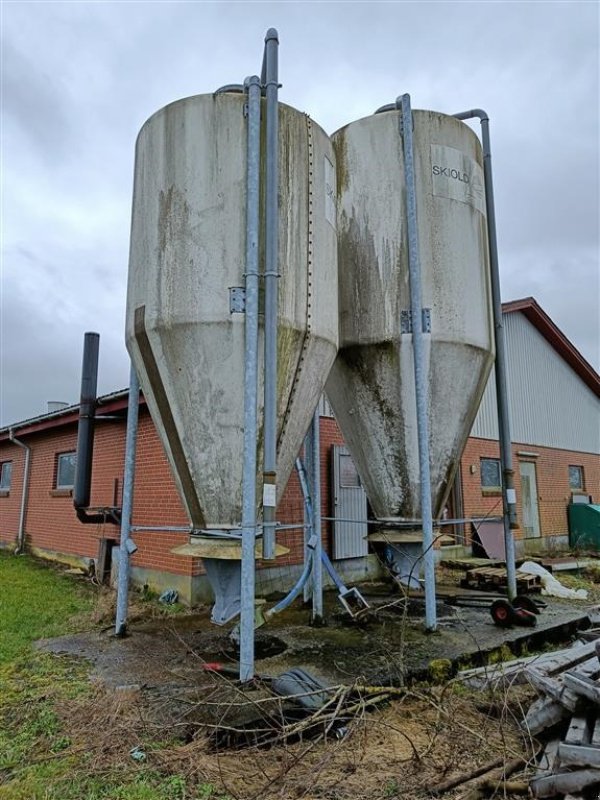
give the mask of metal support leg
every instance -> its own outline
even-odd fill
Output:
[[[126,632],[127,621],[130,565],[130,556],[136,549],[130,537],[132,514],[134,485],[139,403],[139,384],[135,367],[131,363],[127,418],[125,462],[121,519],[117,603],[115,630],[116,636],[124,636]]]
[[[422,314],[421,275],[417,217],[416,194],[413,143],[413,124],[410,95],[406,94],[396,100],[402,111],[402,129],[407,207],[409,270],[411,313],[413,321],[412,341],[413,347],[420,477],[420,493],[423,534],[423,551],[425,582],[426,628],[431,631],[436,629],[435,567],[433,545],[433,527],[431,493],[428,410],[428,391],[423,336],[420,324]]]
[[[255,578],[257,431],[258,317],[259,276],[258,271],[259,227],[260,143],[260,111],[261,93],[259,77],[253,76],[246,80],[248,91],[247,178],[246,284],[245,338],[244,403],[244,458],[243,467],[241,597],[240,632],[240,681],[248,681],[254,677],[254,634]]]
[[[313,514],[312,531],[316,539],[313,560],[312,589],[312,619],[314,623],[323,619],[323,597],[322,564],[321,555],[322,551],[321,500],[321,470],[320,447],[320,417],[318,407],[313,416],[311,428],[312,450],[312,508]]]

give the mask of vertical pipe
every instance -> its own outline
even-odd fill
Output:
[[[246,267],[245,282],[246,295],[245,326],[244,411],[244,435],[242,509],[241,611],[240,618],[240,681],[248,681],[254,677],[254,626],[255,580],[256,506],[257,430],[258,319],[259,280],[258,267],[259,227],[260,146],[261,87],[258,76],[251,76],[246,81],[248,100],[247,155]]]
[[[9,440],[20,447],[25,450],[25,454],[23,480],[21,496],[19,519],[16,546],[16,553],[20,554],[24,552],[25,544],[25,520],[29,483],[30,470],[31,448],[14,436],[14,431],[11,427],[9,430]]]
[[[99,334],[91,332],[86,332],[84,338],[79,417],[76,455],[77,453],[73,495],[73,504],[76,509],[84,509],[90,505],[90,492],[93,454],[94,422],[96,409],[99,344]]]
[[[507,384],[506,350],[501,300],[498,253],[493,185],[491,147],[489,129],[489,116],[480,108],[453,115],[460,120],[478,117],[481,123],[488,238],[496,353],[495,365],[496,393],[499,433],[500,456],[502,472],[504,537],[507,574],[508,597],[511,601],[517,594],[514,538],[511,530],[517,527],[516,498],[512,457],[511,431]]]
[[[435,568],[434,562],[430,467],[428,411],[428,392],[422,325],[421,275],[417,217],[413,141],[413,121],[409,94],[405,94],[396,102],[401,104],[403,145],[407,204],[409,275],[416,402],[418,443],[420,478],[420,494],[423,537],[423,554],[425,579],[426,629],[432,631],[436,629]]]
[[[322,563],[321,508],[321,484],[320,433],[320,417],[318,406],[314,413],[311,428],[312,450],[312,531],[316,540],[313,556],[312,583],[312,623],[321,621],[323,617],[323,600]]]
[[[130,367],[130,379],[127,418],[125,460],[120,532],[119,564],[115,629],[115,636],[125,636],[127,623],[130,564],[130,556],[132,545],[130,538],[132,514],[135,472],[136,449],[139,411],[139,383],[133,362]]]
[[[313,533],[313,521],[312,506],[310,500],[310,494],[303,484],[303,474],[300,470],[299,465],[299,459],[297,459],[296,466],[303,491],[303,508],[304,530],[304,564],[307,564],[311,554],[309,550],[309,542]],[[311,430],[310,427],[304,442],[304,463],[306,471],[312,475],[312,445]],[[312,569],[308,580],[304,586],[304,592],[303,596],[304,602],[308,602],[312,595],[312,588],[313,574]]]
[[[263,559],[275,559],[275,524],[277,469],[277,322],[278,300],[278,97],[278,32],[271,27],[266,33],[262,76],[266,94],[266,164],[265,261],[265,306],[264,329],[265,348],[264,365],[264,433],[263,498]]]

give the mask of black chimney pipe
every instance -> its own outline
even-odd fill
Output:
[[[99,509],[97,513],[88,513],[90,501],[95,421],[97,401],[97,387],[99,344],[99,334],[86,331],[84,338],[79,418],[73,498],[73,502],[78,519],[85,524],[96,524],[106,522],[118,524],[119,520],[118,508]]]

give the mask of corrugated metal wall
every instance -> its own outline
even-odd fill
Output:
[[[513,441],[521,443],[600,454],[600,401],[592,391],[566,363],[522,313],[514,312],[504,315],[508,368],[508,385]],[[471,435],[480,438],[498,438],[494,375],[492,371]]]

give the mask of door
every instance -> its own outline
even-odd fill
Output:
[[[530,462],[520,462],[521,488],[522,510],[522,524],[524,529],[525,537],[530,538],[539,537],[541,533],[539,519],[538,500],[535,463]]]
[[[333,461],[332,478],[333,515],[336,519],[333,524],[333,559],[362,557],[368,554],[367,528],[367,498],[354,463],[348,450],[344,447],[333,445],[332,450],[332,457]]]

